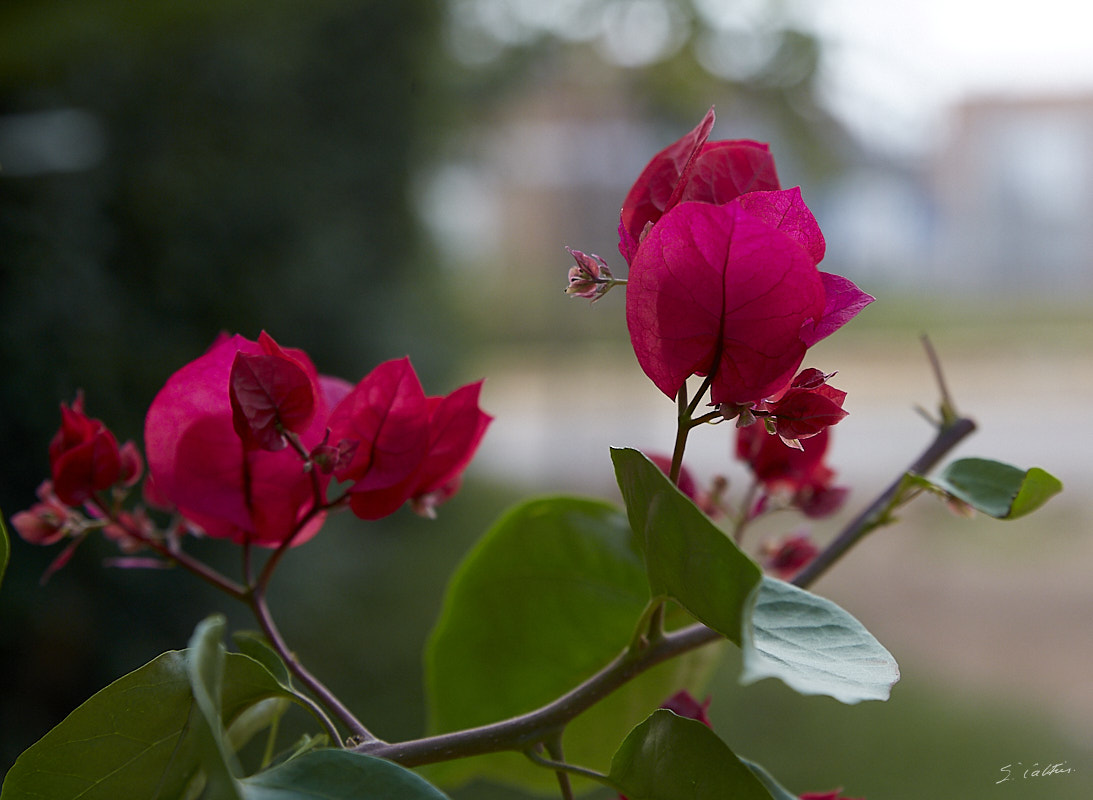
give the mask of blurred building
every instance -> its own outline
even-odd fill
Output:
[[[871,286],[930,292],[935,288],[986,295],[1029,291],[1047,299],[1093,289],[1093,122],[1093,94],[1068,97],[982,98],[969,100],[953,110],[948,136],[926,155],[912,159],[893,157],[843,139],[830,142],[846,167],[836,174],[806,184],[799,154],[776,142],[780,133],[758,114],[751,122],[736,109],[721,104],[713,138],[749,137],[771,142],[785,186],[800,182],[828,240],[828,267]],[[650,156],[681,134],[612,96],[612,87],[577,91],[565,81],[546,85],[506,109],[507,116],[491,121],[448,196],[436,203],[468,238],[474,263],[500,265],[503,272],[534,265],[526,280],[543,280],[547,262],[556,264],[554,284],[566,259],[562,245],[600,252],[613,267],[621,266],[614,248],[614,227],[621,198]],[[453,203],[463,210],[452,216]]]
[[[977,98],[968,100],[952,110],[949,134],[927,157],[909,164],[867,156],[834,183],[825,197],[829,256],[848,262],[853,273],[870,274],[895,285],[928,289],[935,287],[987,295],[1022,292],[1048,299],[1093,290],[1093,147],[1093,95]]]
[[[1093,130],[1093,95],[978,99],[968,101],[955,110],[951,138],[930,166],[940,220],[938,276],[961,285],[1059,294],[1093,286]]]

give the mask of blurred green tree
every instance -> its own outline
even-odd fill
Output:
[[[452,156],[455,142],[560,74],[606,83],[645,118],[662,121],[669,142],[713,101],[743,110],[797,148],[796,162],[823,169],[830,161],[833,126],[816,101],[817,41],[797,31],[775,4],[692,0],[579,0],[558,4],[536,0],[310,0],[130,3],[123,0],[9,0],[0,7],[0,332],[0,445],[0,507],[8,515],[31,504],[35,485],[47,474],[46,445],[58,422],[57,403],[85,389],[88,412],[107,421],[121,438],[140,437],[143,412],[166,375],[204,349],[220,329],[255,337],[265,327],[284,345],[305,347],[322,370],[356,379],[381,359],[411,353],[427,385],[450,369],[467,332],[450,297],[454,278],[437,271],[444,246],[425,237],[414,203],[425,172]],[[186,576],[100,569],[107,548],[88,547],[43,592],[35,583],[53,555],[16,543],[0,606],[0,770],[71,708],[116,676],[185,641],[197,619],[222,604]],[[490,514],[472,512],[476,530],[449,535],[427,558],[423,537],[385,538],[380,525],[364,540],[377,564],[363,589],[361,572],[315,545],[301,568],[337,565],[323,596],[395,598],[422,618],[392,631],[383,617],[371,620],[367,653],[309,623],[307,649],[315,664],[393,651],[385,667],[346,666],[381,687],[391,735],[412,735],[421,693],[405,676],[419,674],[418,647],[436,609],[442,577]],[[315,610],[308,581],[287,581],[280,598],[291,631],[290,609]],[[404,564],[427,565],[432,595],[406,583]],[[350,696],[362,683],[347,676],[331,682]],[[558,291],[565,266],[539,278]],[[726,126],[717,135],[756,135]]]

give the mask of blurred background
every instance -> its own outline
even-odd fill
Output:
[[[607,447],[671,448],[674,406],[643,378],[627,345],[621,290],[590,306],[563,296],[569,246],[601,254],[621,274],[614,238],[621,198],[647,160],[717,106],[715,137],[770,141],[784,186],[800,185],[828,240],[825,269],[848,276],[880,300],[808,358],[850,393],[829,460],[861,505],[913,459],[932,433],[914,407],[935,408],[938,393],[918,339],[927,332],[941,355],[958,408],[979,420],[981,432],[959,452],[1050,469],[1067,487],[1041,514],[1015,523],[957,519],[925,502],[849,557],[816,586],[857,616],[897,656],[905,676],[889,703],[849,708],[764,685],[738,690],[731,662],[715,678],[713,720],[722,736],[797,792],[842,787],[854,798],[1088,797],[1093,790],[1093,595],[1090,517],[1093,358],[1093,65],[1089,25],[1061,0],[1041,0],[1033,17],[978,0],[920,2],[904,9],[860,0],[446,0],[225,0],[214,3],[8,0],[0,9],[0,499],[6,517],[30,505],[48,467],[45,449],[59,421],[58,403],[84,389],[88,410],[124,438],[140,438],[143,412],[165,378],[226,330],[306,349],[322,371],[356,380],[383,359],[410,354],[431,395],[486,375],[483,405],[497,418],[461,492],[432,523],[403,512],[381,525],[341,519],[286,561],[273,600],[289,642],[386,739],[420,735],[423,717],[420,654],[453,566],[503,507],[529,492],[570,491],[615,498]],[[185,641],[207,612],[230,609],[237,628],[250,622],[187,575],[102,568],[110,548],[92,541],[43,588],[38,580],[55,554],[15,541],[0,600],[0,770],[99,687]],[[689,462],[697,475],[738,477],[727,428],[695,434]],[[1076,773],[995,785],[1005,764],[1067,763]],[[198,541],[194,551],[233,572],[231,549]],[[472,785],[452,797],[518,798],[512,791]]]

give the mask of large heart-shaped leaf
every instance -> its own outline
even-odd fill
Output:
[[[892,686],[899,678],[899,669],[893,657],[865,628],[858,620],[834,603],[783,581],[765,576],[757,589],[750,623],[744,630],[742,683],[750,683],[769,677],[777,677],[799,693],[827,695],[848,704],[870,699],[887,700]]]
[[[592,500],[559,497],[528,501],[505,514],[466,558],[451,581],[438,622],[425,653],[431,730],[443,732],[496,722],[549,703],[598,671],[628,645],[650,597],[644,567],[625,516],[611,505]],[[706,647],[644,673],[568,724],[565,735],[565,756],[574,763],[605,767],[623,733],[681,687],[698,692],[718,651]],[[530,764],[522,754],[501,753],[437,765],[430,774],[437,781],[452,783],[478,776],[545,790],[557,787],[553,773]]]
[[[658,710],[633,730],[622,743],[612,762],[609,778],[631,800],[771,800],[771,796],[757,774],[736,756],[728,746],[708,727],[697,721],[680,717],[667,710]]]

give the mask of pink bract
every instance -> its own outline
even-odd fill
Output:
[[[277,451],[247,448],[234,427],[229,387],[231,370],[238,354],[253,356],[269,355],[269,348],[237,335],[220,338],[205,354],[174,373],[153,400],[145,422],[146,457],[158,500],[169,502],[212,537],[276,547],[293,534],[313,508],[315,479],[322,493],[330,477],[305,473],[302,457],[290,447]],[[316,408],[311,422],[297,433],[307,449],[320,444],[326,432],[329,403],[322,390],[323,384],[309,358],[300,351],[284,350],[306,373]],[[291,541],[294,546],[316,534],[323,521],[322,513],[312,516]]]
[[[774,226],[739,200],[720,206],[693,202],[681,203],[662,217],[642,242],[631,265],[627,294],[627,320],[634,351],[642,368],[659,389],[673,399],[690,375],[712,375],[711,396],[713,403],[743,404],[762,400],[787,386],[808,349],[800,334],[804,325],[820,318],[826,301],[823,283],[812,253],[797,237]],[[768,201],[799,203],[799,193],[769,193]]]
[[[780,188],[773,159],[767,145],[748,140],[725,141],[706,143],[716,118],[712,107],[696,128],[655,155],[646,166],[624,199],[619,226],[619,250],[629,264],[632,260],[649,224],[654,224],[679,202],[690,201],[724,205],[743,193],[761,190],[775,190]]]
[[[829,440],[829,435],[826,429],[815,436],[802,441],[803,449],[795,449],[784,444],[778,436],[767,433],[762,423],[758,422],[737,430],[736,456],[747,463],[757,480],[768,490],[784,489],[793,492],[810,485],[826,482],[833,474],[823,463]]]
[[[354,482],[349,491],[350,509],[362,519],[376,519],[389,515],[411,499],[425,513],[454,493],[461,472],[471,459],[491,419],[477,407],[481,383],[469,384],[444,397],[426,397],[408,358],[382,363],[348,393],[331,415],[331,443],[359,442],[350,461],[334,469],[337,479]]]
[[[233,415],[234,428],[248,449],[280,450],[287,446],[286,432],[298,433],[306,429],[314,414],[316,397],[315,387],[306,368],[281,348],[263,331],[258,342],[263,351],[259,356],[237,351],[229,376],[229,394]]]
[[[816,369],[810,367],[798,374],[787,389],[772,400],[762,402],[756,407],[768,412],[773,419],[775,433],[787,442],[813,437],[827,428],[836,424],[848,415],[842,407],[847,393],[826,383],[829,376]]]
[[[61,404],[61,426],[49,444],[49,455],[54,493],[63,503],[78,506],[90,498],[93,493],[109,488],[122,477],[122,463],[116,438],[100,420],[88,417],[84,412],[82,395],[78,395],[71,407]]]

